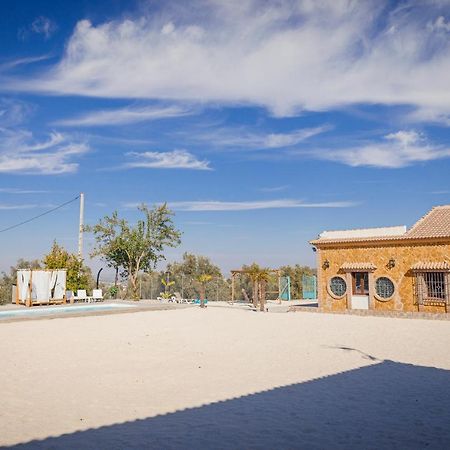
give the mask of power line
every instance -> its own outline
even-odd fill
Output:
[[[4,229],[0,230],[0,233],[2,233],[18,227],[22,225],[26,224],[46,215],[51,213],[75,201],[79,199],[79,194],[78,196],[69,201],[66,202],[58,206],[47,211],[22,222],[16,224],[8,227]]]

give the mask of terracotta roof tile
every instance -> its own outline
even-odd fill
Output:
[[[450,205],[446,205],[444,206],[439,206],[435,207],[417,222],[407,233],[408,238],[418,238],[441,237],[445,237],[450,236]]]
[[[338,238],[319,238],[309,242],[313,245],[324,244],[369,242],[388,241],[400,241],[412,239],[441,238],[450,238],[450,205],[444,205],[442,206],[436,206],[412,226],[412,228],[402,235],[393,235],[360,237]]]
[[[450,270],[450,265],[447,261],[443,261],[441,262],[419,262],[415,264],[410,268],[413,270],[418,270],[416,271],[425,270]]]
[[[349,271],[370,270],[368,271],[376,270],[377,267],[372,263],[368,262],[355,262],[349,263],[345,262],[341,267],[342,270],[347,271]]]

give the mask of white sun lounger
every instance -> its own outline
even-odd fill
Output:
[[[85,302],[89,301],[89,297],[87,295],[86,290],[77,290],[77,294],[78,295],[74,296],[74,301],[77,302]]]
[[[103,301],[103,298],[102,289],[94,289],[93,292],[91,299],[93,302],[102,301]]]

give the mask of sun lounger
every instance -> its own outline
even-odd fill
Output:
[[[78,295],[74,296],[74,301],[77,302],[85,302],[89,301],[89,297],[87,295],[86,290],[77,290],[77,294]]]
[[[172,295],[172,299],[178,303],[183,303],[185,300],[182,298],[180,293],[179,292],[175,292],[173,296]]]
[[[94,289],[93,292],[91,299],[93,302],[102,301],[103,301],[103,298],[102,289]]]

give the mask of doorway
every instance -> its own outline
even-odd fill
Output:
[[[369,272],[352,272],[352,298],[351,305],[352,309],[369,309]]]

